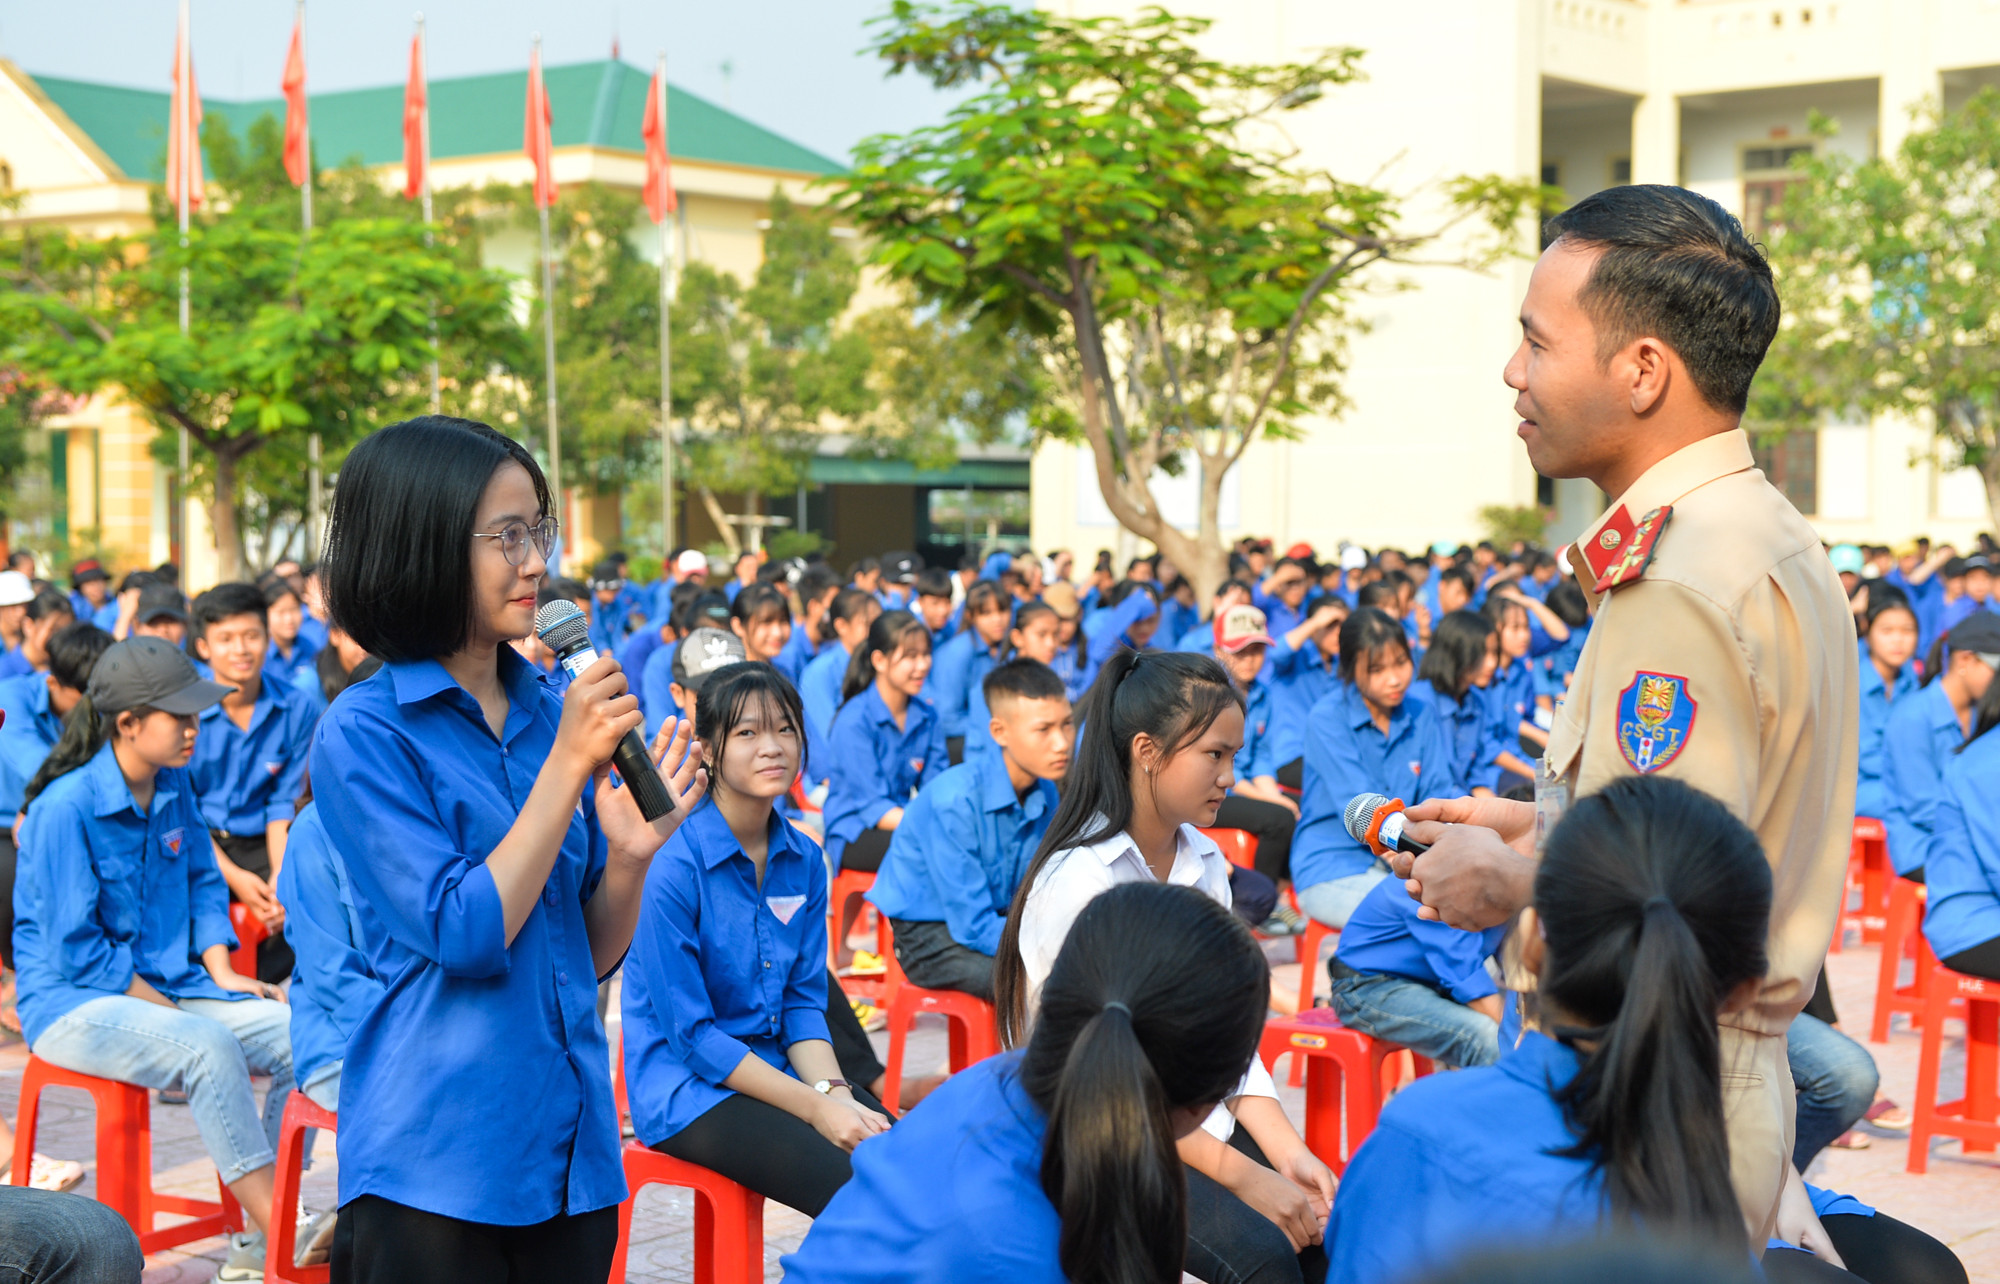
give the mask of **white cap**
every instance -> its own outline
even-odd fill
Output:
[[[1365,569],[1368,564],[1368,558],[1365,550],[1353,545],[1346,545],[1341,548],[1340,559],[1340,565],[1343,570],[1352,571]]]
[[[705,554],[698,550],[689,549],[683,551],[676,560],[674,568],[678,573],[687,574],[699,571],[705,573],[708,569],[708,560]]]
[[[28,577],[21,572],[9,570],[0,572],[0,606],[21,605],[32,601],[35,596],[35,591]]]

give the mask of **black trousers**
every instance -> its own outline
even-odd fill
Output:
[[[1302,775],[1303,757],[1294,759],[1278,768],[1275,777],[1279,784],[1289,790],[1300,791],[1303,787]]]
[[[1231,794],[1226,797],[1217,811],[1215,827],[1241,829],[1254,835],[1258,841],[1254,860],[1257,871],[1275,884],[1289,878],[1291,846],[1297,819],[1290,810],[1278,804]]]
[[[220,831],[212,831],[212,836],[233,863],[269,882],[273,879],[267,841],[265,835],[238,835]],[[295,957],[281,931],[260,943],[257,950],[257,979],[272,984],[282,983],[290,977],[294,969]],[[231,893],[232,903],[238,899]]]
[[[341,1207],[332,1246],[331,1279],[336,1284],[563,1284],[605,1284],[617,1246],[618,1210],[616,1206],[524,1226],[487,1225],[429,1213],[366,1194]]]
[[[1943,965],[1954,971],[1994,980],[2000,980],[2000,936],[1940,960]]]
[[[872,1043],[853,1011],[834,974],[830,970],[827,975],[828,1003],[825,1015],[842,1077],[851,1083],[865,1086],[873,1083],[885,1074],[886,1069],[876,1056]]]
[[[965,736],[950,736],[945,739],[949,764],[953,766],[963,763]]]
[[[1326,1278],[1329,1262],[1324,1246],[1311,1246],[1296,1254],[1278,1226],[1213,1179],[1187,1167],[1189,1241],[1184,1265],[1187,1273],[1211,1284],[1288,1284],[1289,1280],[1318,1284]],[[1272,1166],[1252,1138],[1239,1126],[1228,1144],[1266,1168]]]
[[[993,977],[994,957],[966,947],[952,938],[947,924],[939,921],[918,921],[891,919],[897,960],[910,982],[922,988],[959,991],[993,1003],[995,995]]]
[[[1925,1233],[1878,1211],[1873,1217],[1837,1213],[1820,1220],[1848,1269],[1838,1269],[1803,1251],[1773,1249],[1762,1256],[1764,1271],[1771,1284],[1849,1284],[1857,1278],[1869,1284],[1966,1284],[1967,1271],[1948,1247]]]
[[[1278,902],[1278,890],[1276,884],[1256,870],[1232,866],[1230,872],[1233,912],[1252,929],[1259,927],[1271,916]]]
[[[1813,993],[1804,1007],[1804,1012],[1830,1025],[1839,1025],[1839,1019],[1835,1010],[1831,993],[1822,968]]]
[[[892,831],[876,828],[871,828],[864,831],[842,849],[839,862],[841,871],[851,870],[869,872],[878,871],[889,847]]]
[[[0,829],[0,967],[13,968],[12,935],[14,922],[13,897],[17,864],[17,848],[8,830]]]
[[[762,1195],[815,1218],[852,1175],[850,1154],[820,1135],[809,1123],[779,1108],[737,1092],[655,1147],[659,1152],[710,1169]],[[858,1103],[881,1114],[881,1104],[863,1088],[856,1086],[849,1088]]]

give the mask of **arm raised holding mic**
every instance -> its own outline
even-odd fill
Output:
[[[1423,903],[1420,916],[1466,930],[1482,930],[1504,923],[1530,902],[1536,865],[1533,855],[1536,811],[1533,804],[1508,799],[1463,797],[1428,801],[1407,809],[1406,835],[1429,849],[1415,856],[1398,850],[1387,857],[1396,876],[1406,879],[1411,896]]]

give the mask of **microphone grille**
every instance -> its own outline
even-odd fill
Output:
[[[1353,797],[1345,808],[1343,819],[1346,830],[1356,841],[1365,842],[1369,824],[1376,810],[1391,801],[1386,796],[1374,793],[1363,793]]]
[[[572,602],[567,600],[556,600],[543,605],[537,612],[535,624],[537,635],[554,650],[559,652],[580,642],[587,642],[588,626],[582,611]]]

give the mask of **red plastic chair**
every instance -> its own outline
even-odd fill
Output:
[[[1846,932],[1850,927],[1858,929],[1860,944],[1871,944],[1882,940],[1885,932],[1891,886],[1898,879],[1889,861],[1885,828],[1879,820],[1856,816],[1851,841],[1849,875],[1830,952],[1840,952]],[[1850,891],[1857,885],[1861,893],[1858,906],[1850,909]]]
[[[608,1281],[619,1284],[627,1279],[627,1255],[635,1200],[642,1187],[655,1184],[683,1188],[695,1193],[694,1284],[762,1284],[764,1277],[763,1196],[710,1170],[651,1150],[635,1139],[626,1141],[620,1151],[630,1194],[619,1207],[618,1241]],[[623,1064],[622,1028],[613,1046],[615,1103],[621,1122],[629,1112]]]
[[[1933,1136],[1960,1137],[1965,1153],[1992,1153],[2000,1143],[2000,1096],[1995,1089],[2000,1080],[2000,982],[1967,975],[1936,964],[1931,970],[1925,1003],[1923,1036],[1906,1171],[1924,1174]],[[1966,1028],[1965,1095],[1954,1102],[1937,1102],[1944,1024],[1953,1013],[1954,1004],[1962,1004]]]
[[[230,902],[229,913],[232,926],[240,944],[229,955],[232,969],[242,976],[255,977],[257,972],[257,954],[259,945],[270,936],[262,921],[245,905],[239,902]]]
[[[892,938],[887,956],[889,991],[887,1018],[889,1045],[882,1102],[891,1115],[899,1115],[900,1092],[907,1036],[919,1013],[933,1013],[946,1017],[949,1052],[949,1071],[954,1074],[976,1062],[998,1054],[1000,1047],[997,1012],[992,1004],[964,992],[923,988],[910,983],[895,958]]]
[[[1294,939],[1301,971],[1300,986],[1295,1011],[1304,1012],[1312,1007],[1320,950],[1324,940],[1338,931],[1307,917],[1307,931]],[[1230,863],[1240,868],[1253,869],[1258,839],[1247,831],[1233,828],[1209,828],[1200,831],[1216,843]],[[1291,1086],[1299,1087],[1302,1071],[1295,1061],[1292,1072]],[[1297,909],[1296,897],[1288,892],[1293,908]]]
[[[1306,1101],[1304,1138],[1309,1148],[1338,1175],[1374,1127],[1383,1103],[1400,1080],[1406,1056],[1415,1076],[1429,1075],[1434,1063],[1406,1048],[1344,1027],[1329,1009],[1308,1009],[1294,1017],[1269,1020],[1260,1042],[1259,1056],[1269,1070],[1280,1056],[1292,1053],[1294,1072],[1305,1063]],[[1342,1145],[1343,1114],[1346,1145]]]
[[[297,1229],[296,1220],[303,1163],[305,1132],[314,1129],[337,1131],[337,1116],[312,1102],[303,1091],[294,1090],[288,1099],[279,1137],[266,1266],[266,1280],[280,1280],[292,1284],[327,1284],[331,1269],[326,1265],[294,1267]]]
[[[142,1253],[151,1254],[185,1243],[244,1229],[243,1211],[218,1177],[219,1201],[214,1202],[161,1193],[153,1186],[149,1091],[142,1087],[65,1070],[31,1055],[22,1079],[12,1164],[12,1184],[28,1185],[36,1141],[40,1095],[48,1087],[78,1088],[91,1094],[96,1108],[97,1199],[127,1220],[137,1236]],[[192,1220],[156,1229],[155,1219],[164,1213]]]
[[[1938,962],[1921,930],[1927,895],[1924,885],[1897,876],[1890,889],[1883,927],[1876,994],[1870,1038],[1874,1043],[1886,1043],[1894,1013],[1907,1014],[1913,1030],[1923,1027],[1925,1003],[1931,975]],[[1908,986],[1897,985],[1901,961],[1908,956],[1915,959],[1914,981]]]
[[[839,935],[840,922],[847,905],[865,895],[872,887],[877,874],[873,871],[843,870],[834,876],[829,890],[828,925],[830,966],[836,964],[842,941]],[[839,977],[841,988],[851,998],[864,998],[886,1007],[891,988],[888,976],[867,977]],[[886,960],[893,957],[891,930],[886,917],[874,911],[872,906],[863,900],[857,922],[871,915],[875,918],[876,952]]]

